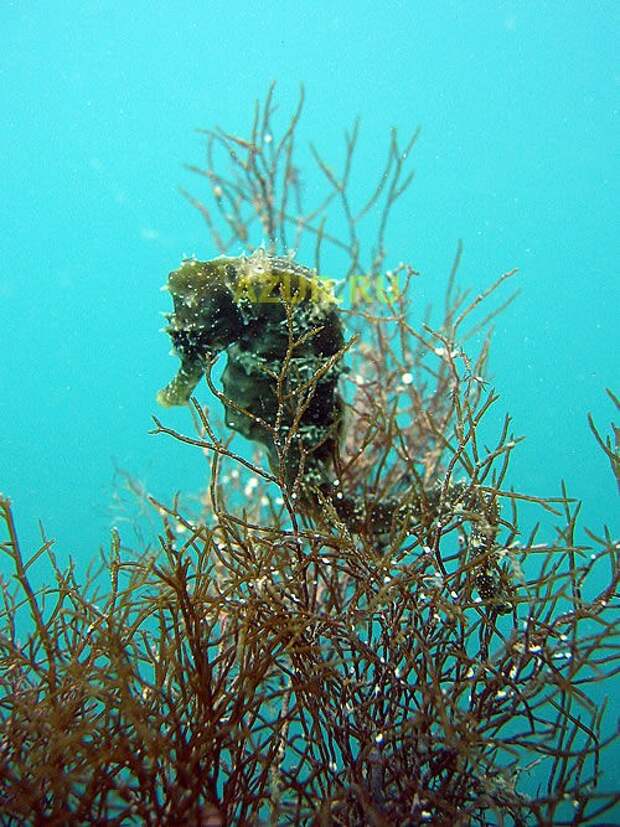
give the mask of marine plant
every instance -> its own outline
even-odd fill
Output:
[[[410,303],[418,275],[409,263],[386,268],[385,236],[391,212],[410,182],[409,159],[416,135],[403,146],[392,132],[387,161],[366,201],[356,209],[350,191],[359,126],[346,136],[344,169],[337,174],[314,148],[311,153],[327,189],[318,207],[305,209],[296,142],[302,102],[278,134],[271,88],[245,139],[220,130],[206,132],[206,166],[193,169],[208,181],[216,211],[185,192],[207,221],[218,258],[184,261],[167,282],[173,305],[166,328],[182,365],[158,398],[164,404],[188,404],[196,427],[186,435],[155,419],[155,430],[210,458],[210,481],[200,509],[144,495],[162,519],[157,548],[133,549],[115,528],[98,571],[60,570],[48,539],[32,555],[22,552],[8,498],[1,497],[2,551],[12,564],[14,583],[2,581],[0,803],[3,824],[307,825],[566,825],[598,822],[620,802],[604,760],[616,736],[596,695],[620,671],[617,633],[618,545],[610,530],[584,531],[566,485],[555,499],[517,491],[509,474],[510,456],[519,443],[509,418],[490,424],[498,396],[487,381],[493,317],[512,299],[492,302],[515,271],[509,271],[473,298],[458,288],[459,247],[448,279],[442,317],[434,323],[413,324]],[[589,420],[596,440],[619,478],[619,447]],[[49,559],[54,583],[35,589],[28,570],[44,555]],[[361,273],[366,281],[349,306],[337,300],[343,287]],[[203,375],[208,389],[207,405],[193,395]],[[340,277],[340,284],[322,280],[323,263]],[[213,398],[221,401],[225,422],[218,423]],[[225,350],[227,363],[219,379],[215,374]]]

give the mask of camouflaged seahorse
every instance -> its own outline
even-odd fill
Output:
[[[314,272],[287,259],[268,256],[262,249],[248,257],[222,257],[209,261],[187,260],[169,276],[167,287],[175,304],[166,329],[182,364],[176,376],[158,395],[158,401],[165,406],[186,404],[204,372],[208,359],[225,350],[228,358],[222,377],[223,393],[234,405],[226,405],[226,422],[231,428],[266,447],[273,472],[279,471],[279,457],[276,442],[282,447],[294,422],[297,433],[286,454],[284,477],[289,484],[295,480],[304,451],[303,483],[321,485],[332,463],[342,427],[343,404],[336,384],[345,366],[335,357],[344,345],[343,331],[331,283],[318,278]],[[278,377],[283,373],[284,383],[278,392]],[[291,340],[297,343],[288,353]],[[295,422],[301,405],[301,417]]]

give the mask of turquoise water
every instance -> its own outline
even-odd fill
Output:
[[[510,410],[515,431],[528,437],[514,454],[511,481],[523,491],[556,496],[563,478],[574,496],[585,500],[584,521],[598,532],[604,520],[617,529],[618,489],[586,423],[590,411],[604,430],[614,414],[603,388],[620,390],[617,333],[620,293],[618,228],[620,69],[617,56],[620,8],[616,2],[324,3],[188,3],[52,2],[37,5],[4,1],[0,10],[2,118],[2,266],[0,270],[0,490],[11,496],[24,542],[35,544],[41,519],[61,561],[71,555],[80,563],[94,557],[120,516],[114,501],[114,468],[125,468],[153,493],[166,500],[175,490],[198,491],[207,470],[196,454],[166,439],[147,435],[156,392],[174,372],[158,313],[169,308],[159,288],[184,253],[208,258],[216,254],[200,218],[177,193],[177,185],[201,189],[181,164],[202,162],[201,141],[193,129],[221,124],[233,131],[248,132],[254,100],[276,79],[278,103],[288,113],[303,80],[308,98],[300,134],[336,162],[342,158],[342,133],[360,113],[363,132],[355,169],[362,180],[381,168],[389,127],[423,130],[415,151],[416,180],[397,212],[387,241],[391,261],[409,260],[421,273],[418,301],[440,300],[458,238],[464,241],[462,281],[476,291],[515,265],[520,268],[521,295],[498,321],[492,371],[501,398],[496,417]],[[186,412],[167,412],[166,422],[188,430]]]

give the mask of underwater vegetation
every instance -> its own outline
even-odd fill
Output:
[[[390,136],[386,163],[364,203],[357,205],[350,193],[359,126],[346,136],[344,165],[338,173],[312,148],[313,175],[323,177],[326,189],[318,206],[305,208],[297,138],[304,93],[290,120],[278,132],[272,87],[244,139],[219,129],[206,132],[206,167],[192,167],[209,185],[214,208],[185,193],[207,222],[217,258],[185,261],[169,275],[167,328],[181,367],[157,399],[164,405],[186,405],[192,415],[190,433],[180,433],[156,417],[154,432],[171,437],[210,463],[210,480],[200,508],[144,496],[161,522],[157,546],[133,549],[115,528],[97,569],[58,566],[50,540],[28,554],[22,549],[8,498],[0,497],[1,549],[14,574],[3,581],[0,632],[0,823],[59,825],[541,825],[600,824],[620,801],[613,768],[605,763],[618,734],[602,699],[620,669],[618,622],[619,547],[610,530],[588,531],[579,525],[580,507],[564,485],[555,499],[518,491],[508,473],[511,454],[519,446],[509,417],[493,421],[498,396],[487,380],[493,319],[513,297],[495,300],[516,272],[509,271],[473,297],[458,288],[459,247],[449,276],[440,321],[413,325],[410,307],[418,275],[409,263],[386,268],[385,234],[392,210],[410,184],[409,158],[416,136],[402,146],[395,131]],[[618,435],[604,436],[590,419],[594,438],[620,480]],[[53,582],[33,587],[30,569],[43,556],[48,559]],[[343,288],[363,273],[365,286],[347,306]],[[205,407],[193,394],[204,376],[209,401]]]

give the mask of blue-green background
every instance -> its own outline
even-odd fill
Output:
[[[604,520],[617,527],[618,494],[606,460],[597,450],[585,420],[590,410],[604,429],[614,413],[603,388],[620,389],[616,335],[619,313],[618,164],[620,71],[618,43],[620,7],[617,2],[300,2],[139,2],[51,0],[45,3],[4,1],[0,7],[0,211],[0,491],[11,496],[25,543],[37,543],[39,518],[57,542],[57,555],[87,561],[107,539],[116,515],[112,505],[114,464],[127,469],[154,493],[166,499],[174,490],[197,491],[204,482],[204,458],[171,441],[147,435],[156,390],[173,375],[167,342],[158,332],[167,301],[158,289],[183,254],[215,255],[199,215],[176,193],[179,183],[207,196],[181,163],[202,161],[201,142],[193,128],[220,125],[247,132],[254,100],[276,79],[279,105],[288,112],[303,80],[308,95],[300,138],[315,141],[326,158],[342,158],[342,131],[361,113],[363,130],[356,170],[373,178],[383,160],[388,128],[423,129],[415,154],[416,179],[393,224],[388,241],[392,261],[409,260],[423,273],[418,300],[440,299],[458,237],[464,239],[463,281],[475,290],[517,265],[523,294],[499,320],[492,369],[501,400],[496,413],[512,412],[515,430],[529,437],[514,456],[511,481],[521,489],[542,495],[557,495],[561,478],[585,504],[585,521],[597,531]],[[166,422],[189,429],[186,412],[166,412]]]

